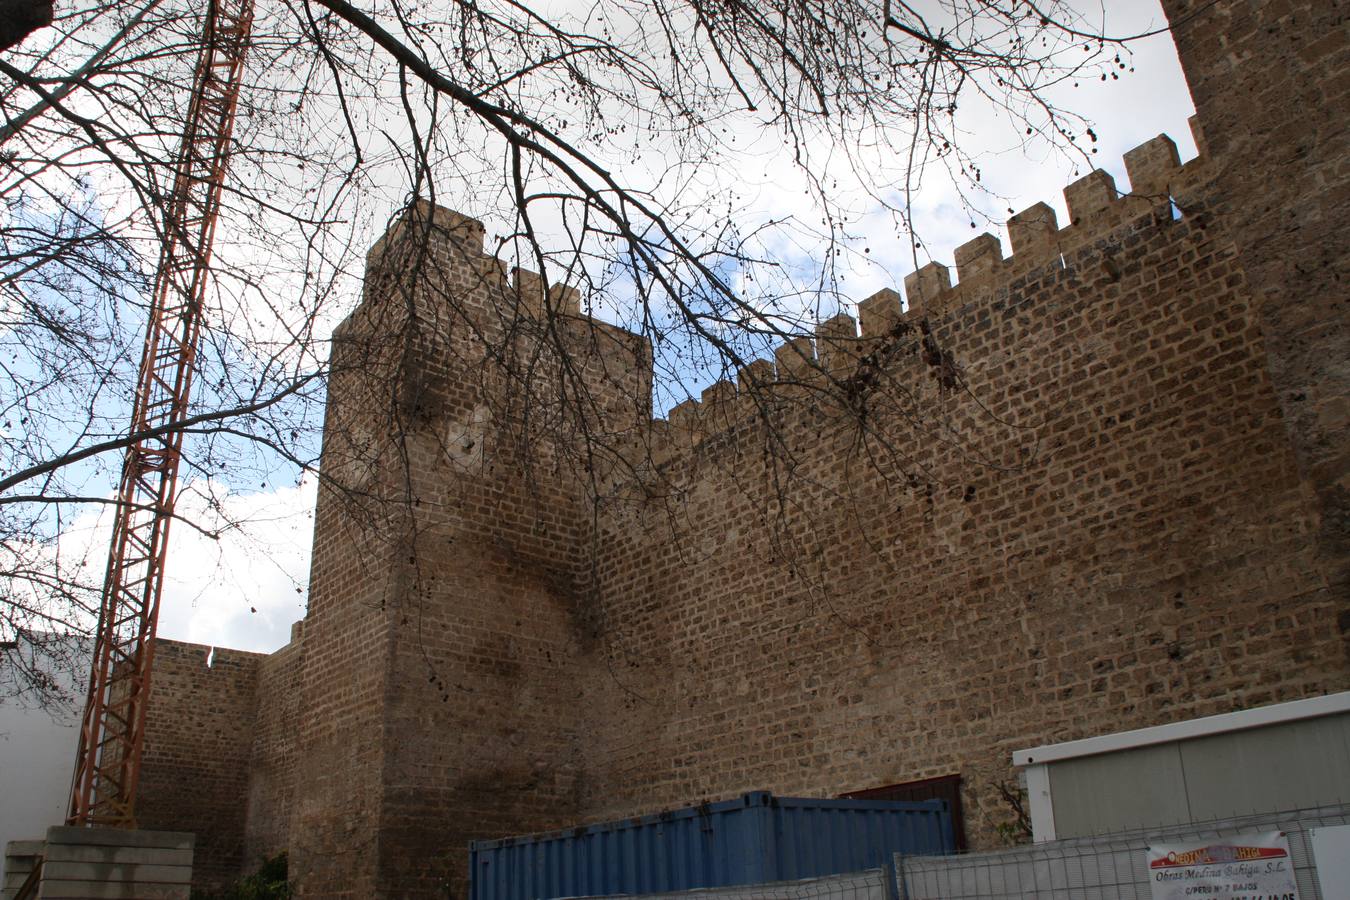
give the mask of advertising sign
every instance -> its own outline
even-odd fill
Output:
[[[1186,843],[1154,843],[1147,848],[1146,857],[1153,900],[1194,900],[1198,898],[1221,898],[1225,900],[1299,900],[1286,834],[1277,831],[1210,839],[1206,841]]]

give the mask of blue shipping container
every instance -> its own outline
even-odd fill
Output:
[[[931,855],[952,853],[954,846],[951,815],[944,800],[909,802],[783,798],[755,791],[734,800],[544,834],[470,843],[471,897],[475,900],[548,900],[552,898],[664,892],[800,879],[891,866],[893,853]]]

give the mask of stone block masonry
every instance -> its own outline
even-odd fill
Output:
[[[1267,350],[1270,375],[1301,478],[1315,498],[1315,548],[1331,582],[1343,592],[1350,579],[1350,260],[1345,239],[1350,230],[1350,46],[1344,5],[1317,0],[1205,3],[1200,0],[1164,0],[1164,10],[1174,23],[1179,55],[1216,165],[1216,214],[1229,229],[1251,288]],[[1350,605],[1342,605],[1341,628],[1350,631]]]
[[[141,778],[137,798],[138,826],[152,830],[195,833],[195,887],[215,891],[234,880],[244,865],[245,804],[250,782],[250,756],[258,707],[258,670],[268,657],[258,654],[166,640],[157,642],[154,670],[152,713],[147,716]]]
[[[248,728],[252,741],[247,767],[247,827],[242,860],[247,869],[287,849],[293,812],[297,804],[296,789],[300,761],[295,723],[299,721],[302,706],[303,622],[292,626],[291,642],[279,651],[259,661],[257,678],[258,712]]]
[[[932,262],[904,280],[905,296],[885,290],[761,360],[653,421],[649,348],[642,339],[580,315],[576,292],[485,256],[479,222],[420,202],[370,252],[364,301],[336,334],[308,614],[287,649],[204,679],[189,648],[158,671],[150,718],[162,752],[145,760],[144,805],[170,810],[198,779],[223,830],[198,845],[223,870],[287,848],[302,897],[439,897],[465,894],[467,841],[644,813],[756,789],[825,796],[959,773],[971,845],[991,846],[1013,814],[1001,798],[1012,750],[1350,688],[1350,608],[1346,578],[1346,292],[1345,43],[1326,4],[1167,1],[1197,104],[1199,158],[1182,164],[1165,135],[1126,154],[1129,189],[1098,170],[1065,188],[1069,222],[1039,203],[1009,220],[1010,257],[994,234],[957,248],[954,271]]]
[[[589,814],[613,817],[761,785],[786,794],[825,795],[957,772],[963,776],[968,827],[975,846],[990,846],[1012,813],[1000,799],[1012,749],[1041,739],[1064,740],[1336,690],[1347,684],[1341,590],[1333,589],[1314,545],[1315,520],[1268,373],[1266,344],[1236,250],[1214,215],[1212,168],[1202,159],[1180,167],[1164,138],[1131,157],[1131,182],[1151,183],[1161,199],[1111,197],[1007,260],[991,235],[957,250],[959,282],[937,267],[923,306],[896,317],[906,323],[922,316],[942,359],[906,354],[878,368],[850,409],[832,405],[825,381],[794,372],[792,390],[811,389],[810,402],[783,397],[766,423],[763,401],[743,407],[729,428],[699,432],[661,472],[664,502],[610,505],[600,519],[598,594],[617,675],[588,684],[587,731],[598,748],[583,803]],[[884,347],[889,334],[864,331],[858,341]],[[710,417],[702,403],[681,412],[698,423]],[[1190,213],[1174,220],[1168,197]],[[764,453],[770,427],[777,452]]]

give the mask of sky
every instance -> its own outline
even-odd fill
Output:
[[[300,482],[239,494],[191,479],[182,485],[179,508],[190,515],[204,510],[206,495],[223,493],[230,517],[250,522],[247,530],[233,530],[214,541],[179,523],[172,530],[159,628],[160,637],[268,653],[287,643],[291,624],[305,613],[315,488],[312,478]],[[1099,151],[1094,160],[1124,187],[1123,153],[1163,132],[1175,139],[1184,161],[1196,155],[1187,120],[1193,110],[1170,37],[1165,34],[1133,43],[1133,73],[1123,73],[1119,81],[1083,82],[1075,89],[1065,84],[1056,100],[1093,120]],[[1085,171],[1078,162],[1039,150],[1027,157],[1005,131],[977,114],[964,122],[973,145],[986,151],[981,182],[991,190],[980,211],[997,223],[1007,218],[1007,209],[1021,210],[1041,200],[1050,203],[1064,224],[1067,220],[1061,189]],[[903,245],[890,216],[862,205],[849,230],[870,250],[844,266],[843,292],[855,303],[884,287],[897,288],[915,263],[907,239]],[[1000,236],[1007,254],[1006,232],[981,223],[972,230],[972,216],[949,187],[934,179],[914,197],[913,219],[930,258],[950,264],[953,249],[987,228]],[[736,181],[748,215],[775,215],[800,205],[800,187],[772,163],[748,154]],[[108,541],[109,517],[92,512],[79,518],[61,535],[59,552],[68,560],[83,559],[100,566]],[[1165,24],[1157,0],[1111,0],[1112,31],[1139,33]],[[802,249],[783,245],[777,249],[787,261]],[[455,207],[457,198],[447,197],[440,202]]]
[[[216,490],[217,499],[224,496],[225,516],[247,526],[228,530],[214,540],[180,520],[172,523],[158,627],[159,637],[236,649],[270,652],[288,643],[291,624],[304,616],[312,535],[312,515],[316,496],[315,479],[307,478],[300,483],[247,493]],[[62,532],[58,548],[68,566],[84,564],[100,569],[105,563],[111,532],[110,506],[82,515]],[[183,520],[212,521],[201,481],[188,481],[181,486],[176,509]]]

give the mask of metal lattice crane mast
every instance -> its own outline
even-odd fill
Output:
[[[253,10],[253,0],[212,0],[208,5],[192,97],[166,209],[161,256],[156,276],[131,425],[134,441],[128,448],[123,468],[68,817],[69,824],[135,827],[134,810],[167,541],[175,502],[182,433],[176,426],[186,418],[212,246]]]

